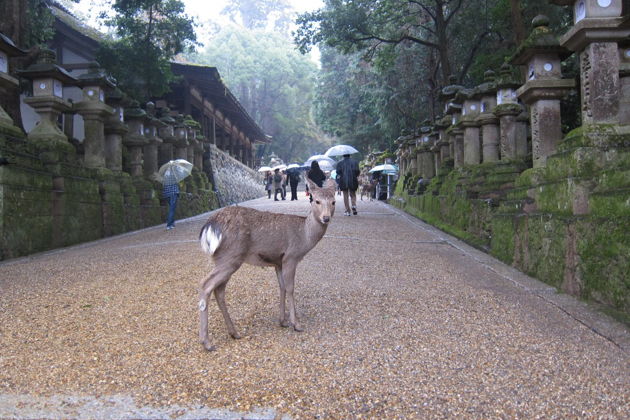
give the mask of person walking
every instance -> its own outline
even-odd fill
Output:
[[[273,177],[271,171],[267,171],[266,175],[265,176],[265,191],[266,189],[268,195],[268,199],[272,198],[271,197],[271,193],[273,181]]]
[[[319,166],[318,162],[314,160],[311,164],[311,169],[307,172],[307,177],[319,187],[323,187],[323,183],[326,178],[326,176]],[[312,197],[309,193],[309,203],[313,201]]]
[[[291,192],[291,201],[296,200],[298,200],[297,192],[297,188],[300,178],[300,174],[298,169],[291,169],[287,171],[289,179],[289,181]]]
[[[168,200],[168,210],[166,224],[166,229],[169,230],[173,229],[175,226],[175,215],[177,203],[180,191],[179,184],[174,175],[170,169],[165,172],[163,182],[163,197]]]
[[[344,200],[345,211],[344,215],[350,216],[352,210],[352,215],[357,215],[356,202],[356,192],[359,185],[357,177],[360,173],[358,162],[351,158],[349,154],[343,155],[343,159],[337,163],[337,179],[339,187],[343,194]]]
[[[280,193],[282,199],[282,186],[283,178],[278,168],[277,167],[274,171],[273,178],[274,200],[275,201],[279,201],[276,194]]]
[[[281,171],[282,181],[282,200],[285,200],[286,198],[286,191],[288,180],[288,176],[285,170],[283,170]]]

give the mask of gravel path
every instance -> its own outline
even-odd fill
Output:
[[[172,232],[160,227],[0,264],[0,418],[342,418],[630,418],[630,336],[627,329],[539,282],[382,203],[359,202],[359,217],[343,217],[342,199],[326,235],[297,268],[296,293],[298,316],[305,330],[302,334],[277,326],[278,290],[273,269],[244,266],[232,277],[227,289],[227,303],[242,340],[230,339],[216,304],[211,300],[209,329],[218,351],[207,353],[197,341],[197,282],[211,267],[196,240],[206,216],[180,221]],[[299,202],[250,201],[244,205],[305,215],[309,205],[301,193]]]

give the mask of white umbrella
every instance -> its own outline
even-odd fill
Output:
[[[158,171],[159,176],[162,182],[164,183],[168,182],[169,184],[178,182],[182,180],[191,174],[193,166],[193,164],[183,159],[178,159],[176,160],[172,160],[162,165]]]
[[[275,171],[276,169],[283,170],[287,168],[287,165],[283,164],[282,164],[275,166],[271,169]]]
[[[310,166],[310,164],[314,161],[318,161],[321,165],[321,161],[326,161],[330,163],[332,165],[336,164],[335,163],[334,159],[324,155],[313,155],[305,162],[305,166]]]
[[[394,173],[398,172],[398,170],[395,165],[388,164],[384,164],[382,165],[378,165],[369,170],[370,173],[374,172],[381,171],[392,173]]]
[[[287,169],[298,168],[300,167],[300,165],[295,163],[291,164],[290,163],[287,167]]]
[[[272,169],[271,167],[267,166],[263,166],[258,169],[258,172],[264,172],[271,171]]]
[[[348,145],[337,145],[328,149],[325,154],[327,156],[342,156],[348,154],[352,154],[359,153],[359,151],[353,147]]]
[[[324,160],[319,160],[318,163],[322,171],[331,171],[334,169],[333,164],[328,161]]]

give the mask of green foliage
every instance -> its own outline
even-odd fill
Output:
[[[112,6],[113,16],[107,16],[106,24],[115,28],[117,38],[102,45],[97,57],[101,64],[116,78],[121,89],[134,98],[143,101],[153,96],[161,96],[167,91],[169,82],[174,79],[169,63],[176,55],[193,48],[196,41],[193,21],[184,12],[184,4],[179,0],[116,0]]]
[[[229,16],[234,23],[239,23],[247,29],[263,29],[269,26],[273,26],[277,30],[286,32],[291,21],[292,13],[292,9],[287,0],[230,0],[227,6],[223,9],[222,14]]]
[[[317,70],[314,62],[296,52],[282,35],[261,30],[249,30],[239,27],[227,25],[209,43],[204,51],[189,58],[198,63],[217,67],[226,84],[253,118],[273,140],[271,146],[261,154],[274,153],[286,162],[303,161],[311,155],[323,153],[328,146],[327,141],[317,128],[312,119],[312,106]]]

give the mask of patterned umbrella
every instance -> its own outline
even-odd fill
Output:
[[[161,166],[158,172],[159,175],[163,184],[169,184],[176,183],[184,179],[191,174],[193,166],[191,163],[183,159],[179,159],[175,160],[172,160],[168,162]]]

